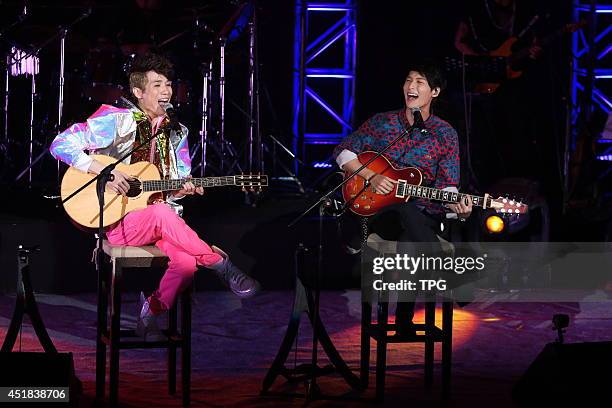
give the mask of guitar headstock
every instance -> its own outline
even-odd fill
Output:
[[[242,175],[235,175],[235,185],[242,187],[244,191],[249,191],[253,192],[256,191],[261,191],[262,187],[268,187],[268,175],[250,174],[244,174]]]
[[[588,21],[584,19],[581,20],[575,23],[566,24],[563,28],[562,31],[566,33],[573,33],[577,31],[582,28],[586,27],[588,25]]]
[[[513,215],[511,214],[523,214],[527,213],[528,209],[527,205],[519,201],[509,198],[505,198],[500,196],[496,199],[491,198],[490,208],[494,209],[497,213]]]

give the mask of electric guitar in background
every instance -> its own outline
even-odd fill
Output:
[[[118,221],[131,211],[145,208],[148,204],[150,196],[159,192],[180,190],[187,179],[161,179],[159,171],[154,164],[147,162],[139,162],[130,165],[118,164],[116,169],[134,178],[130,182],[130,188],[125,197],[109,190],[105,191],[104,226],[108,226]],[[87,228],[97,228],[99,221],[99,207],[96,189],[96,182],[92,184],[65,203],[64,208],[71,219],[78,224]],[[260,189],[268,185],[268,177],[264,175],[234,175],[230,176],[193,178],[188,179],[197,187],[201,186],[205,188],[233,185],[241,187],[245,190],[251,190]],[[95,176],[70,167],[66,172],[61,182],[61,195],[62,201]],[[106,165],[113,163],[116,159],[103,155],[91,155],[94,159]]]
[[[522,70],[513,69],[522,62],[529,58],[531,45],[516,49],[515,46],[520,39],[520,36],[513,36],[505,41],[500,47],[493,51],[489,52],[488,56],[493,57],[502,57],[506,59],[506,79],[514,79],[519,77],[523,74]],[[559,37],[566,33],[572,33],[586,26],[588,24],[584,19],[579,22],[567,24],[557,30],[542,38],[537,40],[537,45],[543,48],[549,45]],[[474,91],[478,93],[494,93],[502,83],[483,82],[475,85]],[[522,34],[528,30],[526,28]]]
[[[344,185],[342,193],[345,202],[349,203],[348,209],[361,216],[369,216],[373,215],[388,205],[407,201],[412,197],[447,203],[457,203],[467,197],[472,202],[473,206],[493,209],[498,213],[511,215],[524,214],[528,211],[528,206],[518,201],[502,197],[494,198],[487,194],[480,196],[462,193],[456,193],[434,188],[421,186],[422,174],[416,167],[410,167],[401,169],[395,167],[385,157],[380,156],[366,167],[377,173],[388,177],[396,181],[393,191],[387,194],[379,194],[375,192],[372,186],[367,183],[363,177],[356,176]],[[358,155],[359,162],[365,163],[377,154],[371,150]]]

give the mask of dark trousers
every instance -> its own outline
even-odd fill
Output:
[[[384,240],[399,241],[398,252],[404,252],[401,242],[426,243],[431,243],[430,253],[436,253],[442,251],[437,235],[443,235],[441,229],[442,218],[426,214],[411,202],[390,205],[368,219],[368,232],[377,234]],[[414,314],[414,306],[418,291],[411,291],[409,301],[398,302],[396,309],[396,324],[411,324]],[[345,227],[345,231],[354,231],[354,226]],[[346,222],[357,224],[354,216],[352,221]],[[342,234],[347,238],[346,233]],[[359,247],[353,244],[352,247]]]

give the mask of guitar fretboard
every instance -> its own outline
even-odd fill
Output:
[[[488,208],[491,206],[491,198],[487,198],[486,202],[484,197],[456,192],[452,192],[444,190],[428,187],[410,184],[402,180],[398,180],[396,196],[401,197],[409,196],[452,203],[458,203],[466,197],[471,201],[473,206]]]
[[[538,45],[543,48],[553,42],[556,38],[560,36],[566,32],[573,32],[579,27],[584,24],[569,24],[564,27],[557,30],[543,38],[538,39]],[[510,63],[514,63],[530,55],[530,51],[529,47],[525,47],[520,50],[514,52],[510,55],[509,60]],[[576,29],[568,28],[572,26],[576,26]]]
[[[224,176],[220,177],[208,177],[202,178],[180,179],[158,180],[150,180],[142,181],[142,190],[146,192],[157,191],[163,191],[178,190],[182,189],[185,182],[190,181],[197,187],[210,187],[232,185],[236,184],[235,176]]]

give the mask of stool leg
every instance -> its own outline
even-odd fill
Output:
[[[387,335],[388,313],[388,302],[379,302],[377,306],[377,324],[380,329],[378,333],[377,345],[376,364],[376,401],[382,402],[384,399],[386,368]]]
[[[118,391],[119,369],[119,355],[120,351],[119,347],[120,337],[121,296],[122,266],[115,261],[113,264],[113,272],[111,290],[111,299],[112,303],[111,316],[110,345],[110,356],[109,403],[112,408],[118,406]]]
[[[96,393],[95,398],[97,403],[101,404],[104,399],[105,394],[106,372],[106,344],[103,340],[103,336],[106,334],[107,328],[108,304],[108,270],[103,267],[98,273],[97,304],[97,324],[96,347]],[[97,254],[97,256],[105,256],[102,254]]]
[[[176,343],[171,342],[168,347],[167,356],[168,362],[167,366],[168,380],[168,393],[173,396],[176,392],[176,364],[177,366],[176,357]],[[169,310],[168,315],[168,332],[170,336],[176,335],[177,329],[177,304]]]
[[[370,349],[370,337],[371,317],[372,307],[370,302],[362,302],[361,338],[361,352],[360,371],[361,383],[364,389],[368,388],[369,380]]]
[[[425,303],[425,323],[426,327],[425,348],[425,386],[430,389],[433,384],[434,353],[434,332],[433,328],[435,327],[435,300],[432,300],[430,296]]]
[[[192,290],[190,286],[184,292],[181,301],[181,305],[182,309],[181,314],[181,333],[183,341],[181,346],[182,358],[181,364],[182,368],[182,388],[183,406],[186,407],[190,405],[191,385],[191,330],[192,294]]]
[[[451,375],[452,347],[453,314],[453,301],[444,301],[442,307],[443,307],[442,316],[442,328],[443,332],[442,349],[442,386],[443,398],[446,399],[450,397]]]

